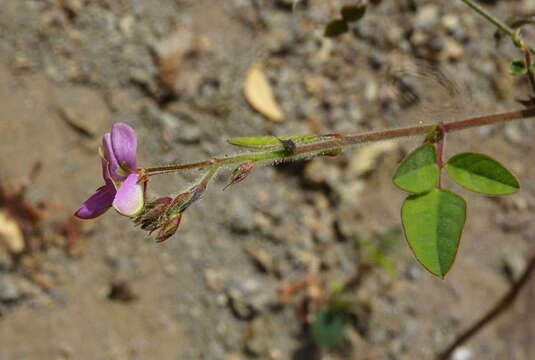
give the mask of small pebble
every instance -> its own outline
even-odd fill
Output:
[[[14,277],[10,275],[2,275],[0,278],[0,302],[7,302],[5,303],[13,302],[17,300],[21,297],[21,293],[18,288]]]
[[[429,4],[421,7],[413,21],[414,27],[417,28],[422,28],[427,29],[435,26],[439,18],[439,7],[433,4]]]
[[[472,350],[466,347],[462,346],[458,348],[457,348],[452,355],[452,360],[469,360],[473,359],[473,354]]]

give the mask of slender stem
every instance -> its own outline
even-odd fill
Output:
[[[531,53],[528,47],[524,46],[523,45],[522,50],[524,53],[526,65],[528,68],[527,75],[530,83],[531,89],[531,93],[529,97],[530,99],[534,97],[532,96],[535,95],[535,78],[531,68],[532,61],[531,57]]]
[[[447,349],[437,356],[436,360],[448,360],[458,346],[462,345],[500,314],[511,306],[522,288],[527,284],[529,279],[535,271],[535,254],[530,259],[529,263],[521,277],[516,281],[506,295],[499,301],[495,305],[490,311],[456,338],[456,339]]]
[[[515,36],[514,35],[514,30],[509,26],[500,20],[496,18],[487,12],[481,7],[475,3],[471,0],[461,0],[479,14],[485,18],[499,29],[504,32],[511,37]]]
[[[463,130],[469,128],[489,125],[507,121],[514,120],[523,119],[535,116],[535,108],[531,108],[522,110],[486,116],[476,117],[464,120],[457,121],[444,124],[444,133],[455,131]]]
[[[223,158],[215,158],[199,162],[180,165],[172,165],[160,167],[146,168],[145,172],[148,176],[164,174],[166,173],[197,168],[203,168],[216,166],[220,167],[247,162],[264,162],[273,161],[290,157],[287,152],[288,151],[278,149],[273,151],[248,153],[242,154],[235,156]]]
[[[209,171],[206,173],[199,184],[205,187],[206,187],[209,182],[212,178],[216,174],[219,169],[219,166],[217,165],[213,165],[215,166],[210,167]]]
[[[309,156],[319,156],[337,152],[343,148],[359,144],[427,134],[437,127],[433,125],[419,125],[417,126],[385,130],[346,136],[320,136],[317,142],[306,144],[296,144],[295,151],[289,151],[283,148],[278,148],[274,150],[251,152],[228,157],[216,158],[193,163],[149,168],[145,169],[145,175],[150,176],[198,168],[219,167],[238,165],[247,162],[251,163],[281,161],[301,158]],[[477,117],[443,124],[443,133],[499,123],[511,120],[523,119],[535,116],[535,108],[530,109]]]
[[[196,168],[200,168],[205,167],[211,165],[210,160],[206,160],[200,162],[192,163],[181,165],[171,165],[167,166],[155,167],[145,169],[146,175],[155,175],[164,174],[169,172],[173,172],[181,170],[186,170]]]
[[[490,14],[477,4],[471,0],[461,0],[467,5],[494,25],[500,30],[505,33],[509,36],[515,41],[515,30],[511,27],[505,23]],[[532,54],[535,50],[531,47],[524,45],[520,39],[516,39],[520,43],[520,47],[528,49]]]

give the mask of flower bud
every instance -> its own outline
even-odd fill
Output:
[[[156,242],[160,243],[166,240],[170,237],[174,235],[177,230],[181,220],[182,214],[183,213],[178,212],[174,213],[168,217],[168,219],[165,224],[164,224],[160,230],[156,239]]]
[[[147,207],[156,207],[162,205],[167,205],[171,204],[172,200],[172,198],[168,197],[161,197],[163,198],[158,198],[147,203],[146,206]]]
[[[142,229],[146,222],[151,222],[156,220],[164,214],[173,200],[169,197],[162,197],[146,203],[142,213],[137,217],[136,217],[134,221],[137,224],[143,223]]]
[[[206,185],[204,184],[198,184],[200,185],[195,185],[190,191],[190,192],[192,196],[189,202],[188,207],[192,203],[200,199],[204,193],[206,189]]]
[[[171,204],[168,209],[168,213],[183,212],[188,205],[191,199],[192,195],[190,192],[185,192],[176,196],[173,200]]]
[[[185,211],[192,203],[200,199],[206,189],[206,185],[202,184],[199,184],[192,187],[188,192],[182,193],[175,197],[172,204],[169,207],[168,213],[174,213],[178,212],[181,213]]]
[[[230,183],[223,188],[223,190],[224,190],[230,186],[240,182],[244,180],[250,173],[254,167],[254,163],[244,163],[235,169],[232,174],[232,178]]]

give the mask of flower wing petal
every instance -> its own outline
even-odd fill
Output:
[[[124,123],[117,123],[113,125],[111,135],[111,143],[114,154],[120,167],[124,163],[126,163],[132,172],[136,171],[136,161],[137,139],[135,132],[130,126]]]
[[[113,206],[120,214],[131,217],[134,217],[140,214],[143,209],[144,203],[144,188],[143,184],[138,184],[139,174],[130,174],[117,192],[113,201]]]
[[[83,203],[81,207],[76,211],[75,216],[81,219],[91,219],[97,217],[103,213],[112,206],[112,203],[116,194],[114,186],[110,183],[100,189],[87,200]]]

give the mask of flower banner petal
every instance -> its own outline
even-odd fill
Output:
[[[125,123],[117,123],[113,125],[111,135],[111,143],[114,154],[120,166],[125,162],[128,166],[130,171],[136,171],[136,164],[137,137],[133,129]]]
[[[130,174],[118,190],[114,200],[113,201],[113,206],[120,214],[131,217],[134,217],[140,214],[143,209],[144,203],[144,195],[143,184],[137,184],[139,176],[138,174]]]

